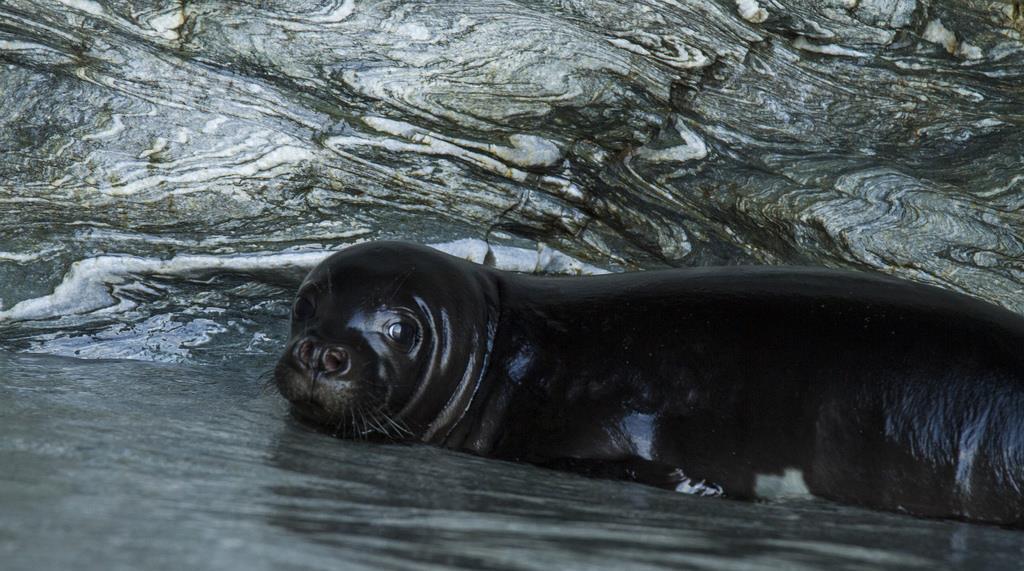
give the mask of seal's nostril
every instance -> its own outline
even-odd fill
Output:
[[[312,359],[315,347],[313,342],[307,339],[300,342],[297,346],[295,352],[296,358],[301,365],[308,367],[312,365]]]
[[[349,368],[349,358],[348,354],[345,350],[337,348],[330,348],[322,354],[322,365],[325,372],[332,373],[343,373]]]

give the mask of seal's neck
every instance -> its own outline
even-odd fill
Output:
[[[507,456],[497,448],[504,448],[508,441],[523,438],[522,434],[509,432],[513,426],[519,432],[523,415],[531,415],[522,408],[542,408],[552,403],[552,387],[547,386],[547,381],[565,377],[557,371],[562,365],[550,357],[558,352],[552,350],[551,343],[560,344],[562,336],[572,332],[561,321],[557,311],[559,296],[549,291],[537,292],[537,282],[528,277],[488,271],[495,284],[498,299],[496,316],[488,345],[487,358],[479,383],[470,399],[465,399],[465,411],[443,438],[433,441],[446,447],[482,455]],[[510,416],[516,417],[515,422],[507,422]]]
[[[424,388],[438,399],[433,407],[419,407],[421,401],[414,402],[406,408],[417,409],[429,419],[423,422],[424,430],[420,439],[425,442],[459,449],[458,442],[467,425],[472,423],[474,409],[485,386],[501,315],[501,301],[497,276],[490,271],[478,270],[472,273],[472,303],[463,304],[474,309],[458,315],[444,316],[437,320],[444,327],[434,338],[444,338],[444,348],[438,353],[437,378],[428,379],[429,386]]]

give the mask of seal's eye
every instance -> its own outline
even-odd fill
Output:
[[[397,344],[405,348],[410,348],[416,340],[416,326],[411,322],[393,322],[387,326],[386,331],[389,338]]]
[[[297,298],[293,307],[293,315],[296,320],[306,320],[312,318],[315,313],[315,307],[311,300],[304,296],[301,296]]]

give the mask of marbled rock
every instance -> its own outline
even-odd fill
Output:
[[[42,320],[66,314],[44,304],[102,260],[136,261],[95,281],[82,311],[142,325],[162,313],[217,321],[217,328],[231,329],[181,284],[234,272],[240,256],[286,256],[382,236],[437,242],[468,238],[519,248],[547,244],[578,261],[528,269],[555,270],[587,264],[612,269],[732,263],[812,264],[873,270],[957,289],[1024,312],[1023,176],[1024,56],[1020,10],[1010,3],[974,0],[560,1],[465,0],[428,3],[348,0],[252,3],[162,0],[5,0],[0,11],[0,325],[28,345],[54,333]],[[167,277],[159,268],[189,259],[209,260]],[[160,288],[174,290],[179,301],[162,307]]]

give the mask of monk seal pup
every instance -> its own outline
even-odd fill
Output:
[[[412,243],[376,242],[351,247],[327,258],[303,281],[293,308],[290,341],[275,370],[275,383],[299,416],[341,436],[430,443],[483,456],[530,463],[706,495],[755,498],[780,486],[847,503],[920,515],[1024,526],[1024,318],[1000,307],[942,289],[866,273],[802,267],[714,267],[642,272],[585,277],[539,277],[496,271]]]

